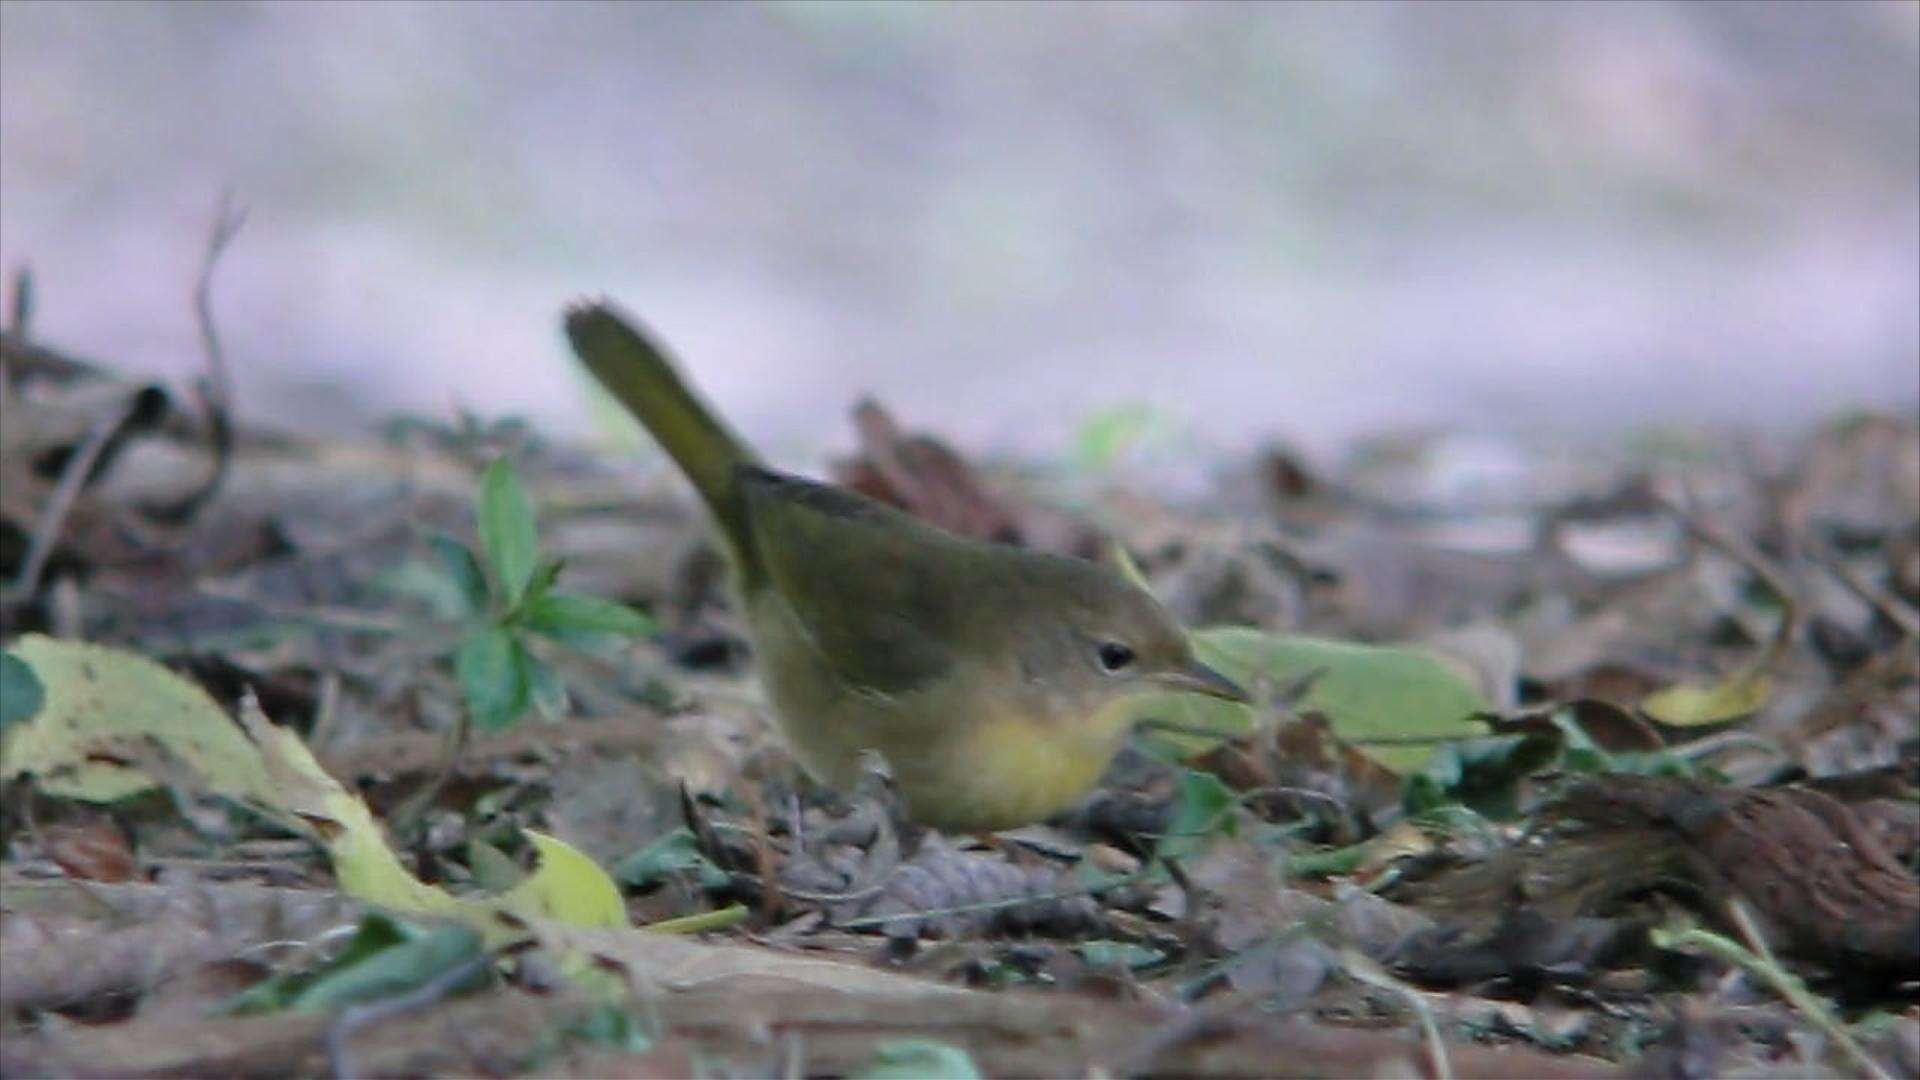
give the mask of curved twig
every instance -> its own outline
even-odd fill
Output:
[[[231,377],[212,310],[212,286],[214,269],[246,220],[246,209],[236,205],[229,191],[221,198],[194,289],[194,308],[207,371],[193,382],[207,432],[212,456],[209,472],[202,484],[175,502],[145,507],[146,515],[156,520],[174,523],[189,520],[217,494],[229,470],[233,450],[232,399]]]

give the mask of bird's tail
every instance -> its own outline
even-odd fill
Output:
[[[565,318],[565,330],[575,352],[600,383],[643,425],[675,461],[709,507],[736,556],[746,557],[750,542],[737,472],[741,465],[758,465],[757,455],[710,410],[680,376],[664,351],[633,323],[602,301],[570,307]]]

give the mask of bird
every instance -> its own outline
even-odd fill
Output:
[[[1198,660],[1183,628],[1141,583],[1102,563],[957,536],[861,494],[772,469],[699,398],[652,335],[606,300],[572,304],[564,314],[564,333],[586,369],[658,441],[706,505],[731,569],[757,671],[776,720],[800,765],[817,781],[843,791],[855,789],[877,753],[911,823],[947,832],[990,833],[1042,821],[1076,804],[1093,789],[1138,722],[1142,700],[1174,690],[1246,702],[1242,688]]]

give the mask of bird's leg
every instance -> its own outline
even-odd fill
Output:
[[[790,839],[793,851],[797,854],[804,854],[806,850],[806,836],[802,811],[797,791],[789,790],[787,794],[787,805]]]
[[[854,792],[855,801],[876,808],[880,814],[880,826],[888,829],[897,840],[901,856],[910,859],[929,830],[908,820],[904,805],[885,759],[878,752],[869,751],[862,754],[860,773]]]

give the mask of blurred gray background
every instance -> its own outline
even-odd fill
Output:
[[[612,294],[661,329],[736,425],[783,455],[849,443],[844,407],[862,391],[973,449],[1051,458],[1120,416],[1226,456],[1275,438],[1319,448],[1406,426],[1590,437],[1696,425],[1788,430],[1858,406],[1913,410],[1920,385],[1920,5],[1910,2],[1787,4],[571,4],[7,3],[0,8],[0,263],[33,266],[39,287],[36,337],[87,356],[183,379],[201,364],[189,295],[220,192],[231,188],[251,216],[219,272],[216,303],[245,415],[307,430],[351,430],[393,411],[523,413],[554,432],[590,432],[588,401],[555,331],[560,304],[579,294]]]

